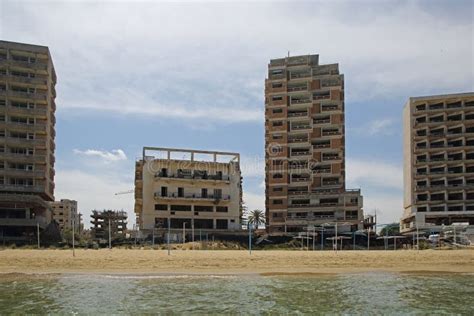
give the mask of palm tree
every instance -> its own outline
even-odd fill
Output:
[[[251,211],[248,216],[248,222],[249,224],[253,224],[254,227],[257,228],[261,225],[264,225],[265,223],[265,215],[263,211],[261,210],[256,209],[256,210]]]

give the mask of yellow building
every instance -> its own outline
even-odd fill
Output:
[[[143,158],[136,162],[135,195],[135,211],[139,229],[143,232],[149,232],[153,229],[166,229],[169,223],[171,229],[193,229],[203,232],[222,232],[237,231],[241,229],[241,219],[242,193],[240,163],[240,155],[236,153],[177,149],[144,147],[143,152]]]
[[[18,241],[24,241],[31,240],[36,233],[38,225],[40,230],[44,229],[51,221],[51,212],[49,202],[54,201],[55,151],[55,120],[56,76],[51,56],[48,47],[4,41],[0,41],[0,200],[0,233],[5,240]]]

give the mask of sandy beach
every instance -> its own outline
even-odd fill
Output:
[[[146,274],[175,273],[230,274],[248,273],[271,274],[312,273],[347,273],[377,271],[412,272],[463,272],[474,273],[474,250],[426,250],[417,252],[412,250],[390,251],[341,251],[337,252],[329,251],[254,251],[251,256],[247,251],[234,250],[218,251],[207,250],[199,251],[172,251],[169,257],[166,250],[134,250],[126,249],[76,250],[76,256],[72,257],[72,250],[41,250],[7,249],[0,251],[0,273],[101,273]]]

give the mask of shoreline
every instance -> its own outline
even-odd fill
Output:
[[[72,250],[47,250],[7,249],[0,251],[0,275],[12,274],[35,275],[60,274],[65,275],[77,274],[100,275],[137,275],[141,276],[168,275],[252,275],[270,276],[299,275],[305,276],[314,275],[328,275],[362,273],[404,273],[427,274],[458,273],[474,273],[474,250],[428,250],[416,251],[412,250],[382,251],[346,250],[337,252],[329,251],[254,251],[250,256],[247,251],[231,250],[198,250],[194,251],[174,250],[169,257],[164,250],[134,250],[126,249],[76,250],[76,257],[72,256]]]

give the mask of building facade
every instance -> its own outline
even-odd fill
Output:
[[[65,199],[61,199],[60,201],[56,201],[51,203],[52,211],[52,217],[58,224],[61,231],[63,231],[66,229],[72,230],[74,225],[74,229],[76,232],[80,232],[82,227],[82,215],[78,212],[77,201],[73,200]]]
[[[266,155],[266,212],[268,233],[275,235],[303,232],[309,226],[332,225],[336,223],[349,230],[357,230],[363,227],[362,197],[359,190],[345,190],[345,136],[344,113],[344,76],[340,74],[338,64],[319,65],[319,55],[304,55],[270,60],[268,67],[268,77],[265,82],[265,133]]]
[[[169,223],[171,229],[195,229],[204,232],[225,232],[241,230],[242,202],[242,190],[240,166],[240,155],[236,153],[177,149],[144,147],[143,152],[143,158],[136,162],[135,193],[135,211],[140,231],[148,232],[154,229],[167,229]]]
[[[102,241],[110,239],[112,240],[121,239],[126,237],[127,227],[127,220],[128,216],[125,211],[121,211],[105,210],[101,211],[93,210],[91,215],[91,236],[94,240],[98,241]]]
[[[30,240],[37,230],[37,225],[42,231],[51,221],[52,217],[49,202],[54,201],[55,151],[55,120],[56,76],[51,56],[48,47],[10,42],[0,40],[0,197],[0,235],[7,240]]]
[[[416,228],[437,231],[441,230],[443,225],[450,225],[454,223],[467,223],[474,226],[474,93],[464,93],[410,98],[405,106],[403,114],[404,130],[404,214],[401,220],[401,232],[405,233],[416,230]]]

